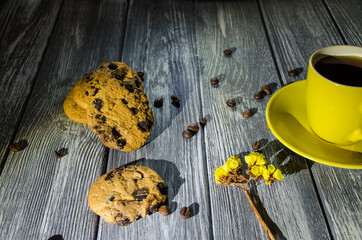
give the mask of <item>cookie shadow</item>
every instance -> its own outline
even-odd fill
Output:
[[[168,204],[172,214],[177,208],[177,203],[172,201],[177,194],[180,188],[185,181],[181,176],[180,172],[175,164],[169,161],[160,159],[161,160],[151,159],[142,158],[137,160],[130,162],[124,165],[136,165],[145,166],[150,168],[157,172],[159,176],[163,179],[165,183],[168,187]]]

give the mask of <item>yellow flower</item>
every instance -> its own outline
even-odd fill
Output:
[[[268,180],[264,183],[267,185],[268,185],[273,182],[277,180],[283,180],[284,178],[280,170],[281,169],[277,169],[272,165],[268,165],[268,170],[267,170],[270,176],[268,179],[264,178],[264,179]],[[270,177],[274,178],[271,181],[270,179],[269,181]]]
[[[233,156],[229,158],[226,163],[227,167],[231,169],[232,170],[242,165],[240,157],[236,156]]]
[[[284,178],[280,170],[278,168],[272,175],[275,179],[279,180],[283,180]]]
[[[229,172],[225,171],[223,167],[218,167],[215,171],[215,173],[214,174],[216,183],[221,184],[222,184],[220,180],[220,178],[227,175],[228,173]]]
[[[252,152],[247,156],[245,156],[245,161],[249,166],[260,165],[258,166],[266,164],[268,162],[265,160],[265,156],[261,153],[256,152]]]
[[[264,176],[263,175],[265,171],[267,171],[266,167],[263,165],[254,165],[256,166],[252,166],[250,170],[252,174],[256,177],[263,176],[264,179]]]

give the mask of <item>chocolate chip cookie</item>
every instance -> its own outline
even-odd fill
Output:
[[[116,168],[103,175],[92,184],[89,191],[88,200],[89,206],[91,210],[100,216],[107,222],[113,223],[121,226],[125,226],[135,221],[140,218],[144,218],[147,214],[151,214],[157,212],[159,207],[166,201],[167,195],[167,187],[159,175],[153,170],[147,167],[141,166],[130,165]]]

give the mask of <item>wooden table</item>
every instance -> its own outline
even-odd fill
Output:
[[[0,2],[0,69],[1,73],[0,154],[1,165],[0,192],[0,239],[46,239],[58,234],[67,239],[267,239],[242,190],[215,184],[214,172],[230,155],[240,154],[244,155],[252,151],[251,143],[257,140],[262,141],[262,151],[269,161],[279,166],[286,178],[269,186],[262,183],[253,184],[249,190],[257,208],[277,239],[361,239],[362,233],[361,171],[335,168],[312,162],[288,150],[265,127],[265,109],[270,95],[256,102],[252,94],[268,83],[275,93],[283,84],[306,79],[308,58],[316,50],[326,46],[342,44],[362,46],[362,1],[316,0],[180,1],[133,1],[119,0],[89,1],[8,0]],[[155,125],[147,145],[136,151],[128,153],[107,149],[85,125],[74,123],[63,113],[62,104],[68,92],[84,74],[95,69],[105,60],[125,62],[135,70],[145,72],[145,88],[151,103],[161,96],[166,100],[162,109],[153,108]],[[107,223],[90,211],[86,200],[91,183],[108,170],[138,160],[136,164],[148,166],[156,170],[169,186],[169,201],[172,214],[167,217],[155,213],[124,228]],[[181,134],[189,124],[196,123],[202,115],[208,119],[207,126],[191,139],[185,140]],[[9,144],[22,139],[29,141],[26,149],[16,153],[9,150]],[[190,205],[195,215],[186,221],[178,213],[181,207]],[[64,147],[69,149],[69,154],[61,159],[55,157],[54,151]],[[176,108],[171,104],[170,95],[178,95],[181,100],[181,108]],[[219,76],[219,88],[211,87],[209,80],[213,76]],[[255,113],[250,119],[244,119],[241,112],[251,108]],[[288,76],[288,70],[302,68],[301,74],[295,77]],[[236,99],[237,105],[232,109],[226,106],[225,101],[230,98]],[[233,49],[232,57],[224,57],[223,49]]]

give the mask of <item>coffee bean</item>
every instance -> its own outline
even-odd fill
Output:
[[[64,240],[63,236],[58,234],[59,235],[54,235],[47,240]]]
[[[101,99],[97,98],[98,99],[95,99],[93,103],[95,108],[98,110],[100,110],[103,106],[103,101]]]
[[[172,102],[176,102],[174,103],[178,102],[176,103],[180,102],[179,98],[173,95],[171,97]]]
[[[266,122],[265,127],[268,131],[269,129],[270,131],[270,129],[267,123]]]
[[[134,198],[138,201],[142,201],[143,199],[147,198],[148,194],[148,193],[147,189],[143,188],[145,189],[139,189],[135,190],[134,195],[133,193]]]
[[[199,131],[199,127],[196,125],[190,125],[186,128],[189,130],[195,133],[197,133]]]
[[[68,149],[66,148],[61,148],[60,150],[56,150],[55,153],[55,154],[57,158],[61,158],[67,155],[68,153]]]
[[[14,152],[18,152],[23,150],[27,147],[28,143],[26,140],[20,140],[19,142],[15,142],[9,145],[9,149]]]
[[[158,209],[160,210],[158,210],[160,214],[164,216],[168,216],[170,214],[170,210],[168,206],[167,205],[163,205]]]
[[[227,56],[231,56],[232,54],[232,50],[231,49],[228,49],[224,50],[224,55]]]
[[[114,70],[117,69],[117,65],[113,63],[110,63],[108,66],[108,67],[110,70]]]
[[[163,98],[158,98],[154,100],[154,107],[157,108],[162,108],[163,104]]]
[[[248,118],[252,116],[253,114],[251,110],[247,110],[242,113],[242,114],[244,118]]]
[[[228,99],[226,102],[227,106],[230,107],[234,107],[236,104],[235,100],[231,99]]]
[[[264,94],[263,91],[259,91],[255,93],[254,92],[254,97],[256,100],[260,100],[264,98]]]
[[[143,78],[144,74],[144,72],[140,71],[136,73],[138,74],[137,75],[141,78]]]
[[[211,85],[214,86],[218,85],[219,81],[217,77],[212,77],[210,80]]]
[[[199,123],[200,121],[201,126],[205,126],[207,123],[207,119],[202,117],[203,118],[199,118]]]
[[[172,102],[170,103],[176,107],[176,108],[180,108],[180,103],[178,102]]]
[[[191,217],[192,216],[192,212],[190,208],[188,207],[184,207],[180,209],[180,214],[182,218],[187,219]]]
[[[270,95],[271,94],[271,90],[269,86],[268,85],[264,85],[264,87],[263,85],[261,89],[266,95]]]
[[[294,70],[290,70],[288,73],[289,76],[294,77],[298,75],[299,74],[297,70],[295,68]]]
[[[260,141],[256,141],[252,143],[252,147],[254,150],[258,150],[259,149],[261,145]]]
[[[193,136],[192,132],[188,130],[185,130],[185,132],[184,130],[182,134],[184,138],[189,139]]]

